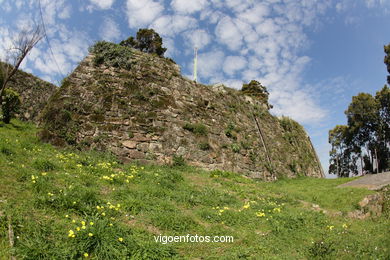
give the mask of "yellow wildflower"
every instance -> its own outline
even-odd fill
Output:
[[[85,221],[81,221],[81,223],[84,227],[86,225]]]
[[[46,176],[48,174],[46,172],[42,172],[41,174],[42,176]]]
[[[345,230],[348,226],[347,225],[347,224],[344,223],[342,226]]]
[[[76,219],[75,221],[73,218],[72,223],[76,223]]]
[[[84,253],[84,257],[88,258],[87,257],[90,255],[88,253]]]
[[[103,211],[102,216],[105,216],[107,214],[104,212]]]
[[[91,226],[95,224],[92,222],[89,223]]]
[[[82,229],[86,229],[86,226],[82,226]]]
[[[261,217],[265,217],[265,213],[263,212],[258,212],[257,211],[256,216]]]
[[[76,230],[79,231],[81,230],[80,227],[76,227]]]
[[[88,236],[91,237],[93,236],[93,233],[89,233]]]
[[[119,237],[118,240],[119,242],[123,242],[123,238],[121,237]]]

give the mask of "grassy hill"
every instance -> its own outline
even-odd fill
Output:
[[[389,215],[385,213],[380,217],[361,220],[348,218],[346,213],[358,209],[358,203],[363,197],[375,192],[354,188],[335,188],[350,179],[324,179],[304,178],[280,180],[274,183],[260,182],[230,172],[214,171],[210,172],[187,166],[160,166],[121,164],[110,154],[61,149],[40,142],[36,136],[37,129],[32,125],[14,121],[9,125],[0,125],[0,259],[9,259],[11,254],[19,259],[76,259],[80,258],[101,259],[195,259],[311,259],[315,258],[346,259],[390,259]],[[234,243],[174,243],[164,244],[156,242],[154,236],[182,235],[217,236],[233,236]],[[341,214],[325,214],[310,207],[312,203],[329,212],[341,212]],[[15,244],[10,248],[9,233]]]

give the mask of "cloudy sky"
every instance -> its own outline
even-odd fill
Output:
[[[376,93],[386,82],[386,71],[383,62],[383,45],[390,43],[390,0],[189,0],[41,0],[40,6],[38,0],[0,0],[0,57],[4,57],[5,52],[10,46],[15,33],[29,26],[34,21],[39,24],[43,20],[46,26],[48,41],[42,40],[31,53],[22,67],[27,71],[58,85],[62,78],[70,73],[85,56],[90,45],[99,40],[118,42],[136,33],[137,29],[147,27],[155,29],[164,39],[164,44],[168,49],[166,56],[173,58],[181,67],[183,75],[191,78],[194,46],[199,49],[199,62],[198,81],[207,84],[222,82],[233,88],[240,88],[242,83],[255,79],[269,88],[273,114],[290,116],[304,125],[312,139],[326,171],[329,147],[327,143],[328,131],[337,124],[345,124],[344,112],[353,96],[361,92]]]

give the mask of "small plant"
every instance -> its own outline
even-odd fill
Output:
[[[327,258],[325,259],[329,258],[330,260],[330,256],[335,250],[335,249],[332,242],[329,242],[323,239],[315,242],[314,241],[312,245],[308,250],[309,256],[313,258],[321,258],[319,259]]]
[[[13,154],[13,151],[10,149],[5,147],[1,147],[0,150],[1,153],[5,155],[9,156]]]
[[[240,146],[237,144],[235,143],[231,145],[231,148],[234,153],[239,153],[240,151]]]
[[[38,170],[45,171],[51,171],[57,169],[57,166],[55,164],[48,160],[44,159],[38,159],[33,162],[34,167]]]
[[[186,165],[185,160],[180,154],[180,156],[176,155],[174,155],[172,159],[172,166],[184,166]]]
[[[129,138],[133,138],[134,137],[134,133],[132,131],[128,131],[128,136]]]
[[[229,123],[229,124],[225,130],[225,135],[229,138],[236,140],[237,138],[237,136],[235,132],[235,125],[231,123]]]
[[[199,146],[200,149],[204,151],[209,150],[210,150],[211,147],[210,147],[209,143],[200,143]]]
[[[1,105],[3,113],[3,122],[7,124],[10,123],[10,119],[14,117],[16,113],[18,113],[21,103],[20,97],[18,93],[15,91],[11,89],[5,89],[3,96],[3,102]]]
[[[183,129],[187,130],[194,133],[195,134],[201,136],[206,136],[208,131],[207,132],[207,128],[204,124],[198,123],[195,124],[187,123],[183,126]]]

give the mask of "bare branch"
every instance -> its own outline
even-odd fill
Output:
[[[18,70],[20,65],[28,54],[44,36],[44,30],[42,25],[38,24],[33,26],[33,28],[29,29],[25,29],[21,30],[17,36],[13,41],[13,46],[9,49],[8,54],[10,61],[1,66],[2,80],[0,87],[0,105],[2,100],[2,96],[7,84]]]

